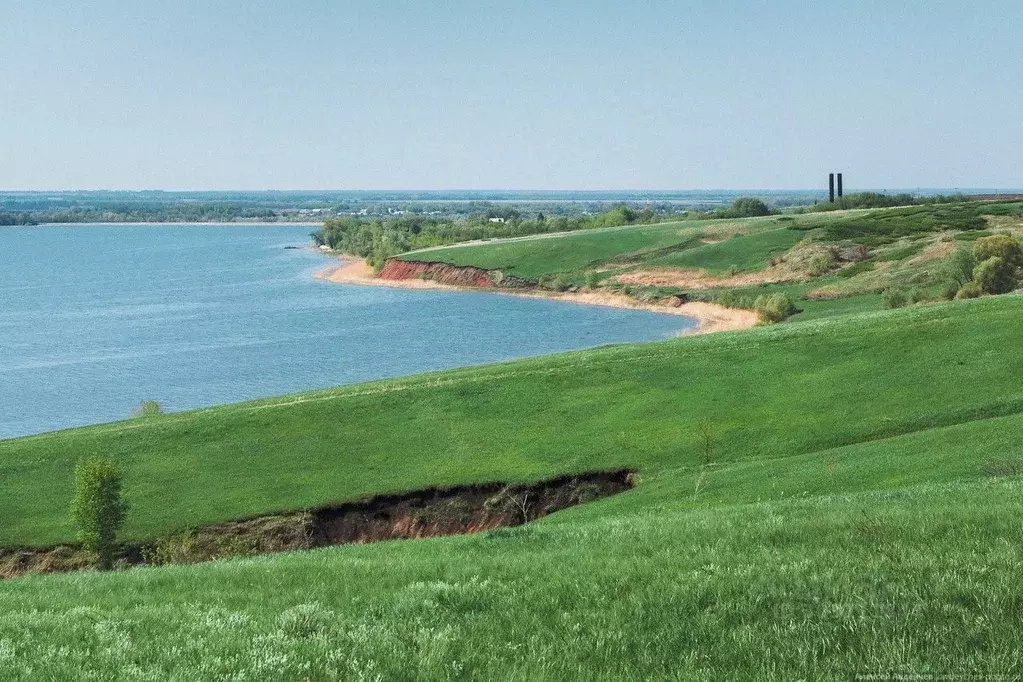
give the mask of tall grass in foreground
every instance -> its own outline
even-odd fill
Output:
[[[694,509],[682,502],[615,515],[573,514],[564,521],[465,537],[342,548],[210,565],[18,580],[5,583],[0,594],[0,666],[14,679],[708,679],[852,679],[854,674],[887,671],[920,674],[1021,674],[1023,592],[1019,585],[1023,485],[1018,479],[992,479],[969,483],[925,485],[899,490]]]

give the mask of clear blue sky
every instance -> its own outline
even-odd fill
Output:
[[[843,170],[849,187],[1023,187],[1023,3],[1005,1],[663,1],[548,0],[495,2],[294,0],[92,0],[0,0],[0,189],[534,188],[539,189],[800,188],[820,185],[827,171]]]

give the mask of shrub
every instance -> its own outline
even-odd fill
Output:
[[[983,237],[974,242],[972,257],[976,265],[972,270],[972,278],[982,292],[992,294],[1008,293],[1019,285],[1023,266],[1023,249],[1018,241],[1010,235],[999,234]]]
[[[951,300],[955,299],[960,289],[964,285],[956,279],[948,279],[942,286],[941,297],[945,300]]]
[[[959,300],[976,298],[980,296],[984,293],[979,284],[971,281],[962,286],[955,295],[955,299]]]
[[[912,303],[917,304],[929,300],[929,296],[927,292],[923,289],[918,288],[914,288],[910,293],[909,298]]]
[[[772,295],[763,295],[758,297],[754,303],[754,308],[762,322],[771,324],[783,321],[798,311],[790,298],[783,291]]]
[[[979,238],[974,243],[973,251],[976,262],[980,263],[992,258],[1000,258],[1010,268],[1023,268],[1023,251],[1019,242],[1011,236],[1002,234]]]
[[[761,200],[753,197],[742,197],[735,200],[730,208],[718,212],[721,217],[730,218],[756,217],[769,215],[771,212],[770,208]]]
[[[908,295],[901,289],[895,288],[891,288],[883,291],[882,298],[884,307],[890,309],[900,308],[906,306],[908,302]]]
[[[567,291],[570,287],[570,283],[561,277],[559,276],[552,279],[549,283],[549,288],[555,291],[559,292],[563,292]]]
[[[717,296],[717,303],[725,307],[732,308],[736,307],[736,294],[734,290],[728,289]]]
[[[585,283],[586,287],[590,289],[594,289],[598,287],[600,282],[600,277],[598,273],[594,272],[587,272],[585,276]]]
[[[1006,293],[1015,289],[1018,283],[1018,269],[999,256],[995,256],[982,261],[974,270],[974,280],[983,292],[991,294],[997,294]]]
[[[111,459],[104,457],[94,457],[82,461],[76,466],[74,495],[70,511],[72,523],[78,528],[78,537],[86,548],[98,554],[101,568],[107,570],[112,567],[116,546],[116,536],[128,508],[121,498],[121,479],[119,471]]]
[[[160,403],[154,400],[143,400],[137,407],[133,409],[132,414],[133,417],[146,417],[159,415],[164,412]]]

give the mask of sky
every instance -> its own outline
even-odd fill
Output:
[[[609,189],[812,188],[826,182],[826,173],[843,171],[847,188],[1021,188],[1023,182],[1023,2],[729,0],[725,2],[568,0],[472,1],[152,0],[0,0],[0,189]]]

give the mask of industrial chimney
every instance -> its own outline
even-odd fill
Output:
[[[843,195],[843,178],[842,173],[837,173],[837,195],[840,199]]]
[[[832,203],[835,201],[835,174],[830,172],[829,177],[829,202]]]

